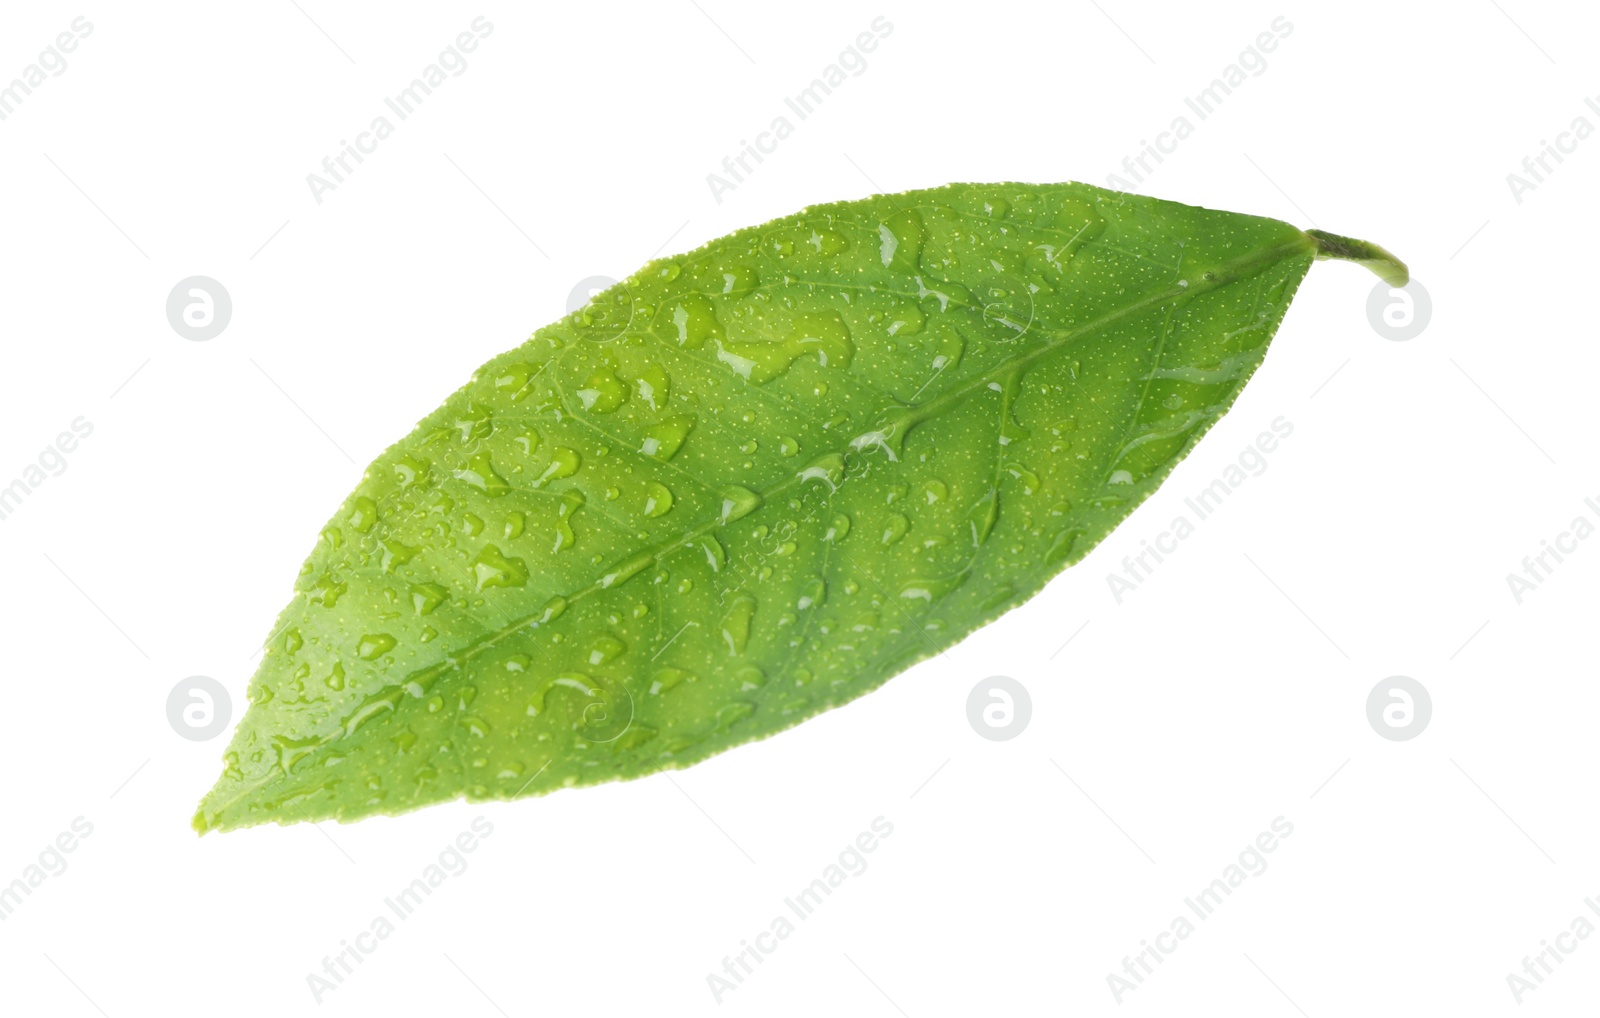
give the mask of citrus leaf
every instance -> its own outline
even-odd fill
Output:
[[[650,265],[486,366],[404,439],[378,457],[323,531],[269,640],[221,778],[194,816],[197,830],[389,814],[448,799],[509,799],[685,766],[852,700],[1016,606],[1095,546],[1154,489],[1230,405],[1260,362],[1298,284],[1316,256],[1351,258],[1403,283],[1405,268],[1378,247],[1265,219],[1217,212],[1084,185],[960,185],[814,207]]]

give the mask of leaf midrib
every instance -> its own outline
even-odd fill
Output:
[[[1216,291],[1300,252],[1310,255],[1315,244],[1307,237],[1222,265],[1211,280],[1185,286],[1175,285],[1123,308],[1108,313],[1095,320],[1064,331],[1040,348],[1010,358],[928,402],[914,407],[916,412],[903,419],[906,431],[985,387],[993,378],[1021,371],[1070,342],[1129,317],[1134,317],[1167,301]],[[677,547],[685,547],[723,525],[715,515],[680,536],[661,542],[647,552],[653,564]],[[446,658],[467,661],[483,646],[489,646],[527,624],[540,612],[536,611]],[[798,472],[757,493],[764,503],[802,483]],[[569,605],[608,588],[602,585],[603,577],[564,597]],[[841,454],[850,451],[854,437],[838,448],[812,458],[812,462],[831,454]],[[621,557],[620,562],[631,562],[639,557],[638,553]]]

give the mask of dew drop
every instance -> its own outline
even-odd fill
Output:
[[[891,514],[886,521],[880,542],[885,545],[890,545],[896,543],[904,537],[909,530],[910,522],[905,516],[898,514]]]
[[[644,368],[633,380],[634,389],[640,400],[645,403],[654,411],[659,411],[666,407],[670,388],[670,380],[664,369],[652,362]]]
[[[592,373],[584,386],[575,392],[584,409],[599,413],[610,413],[616,411],[627,398],[627,389],[613,371],[603,367]]]
[[[531,428],[524,428],[518,433],[512,436],[512,440],[520,449],[524,456],[530,455],[540,446],[540,438],[538,432]]]
[[[357,646],[357,655],[364,660],[375,660],[394,648],[397,642],[394,636],[384,633],[363,635],[360,639]]]
[[[600,666],[608,663],[625,652],[625,645],[618,639],[609,635],[600,636],[591,644],[587,659],[589,666]]]
[[[577,472],[581,463],[581,458],[575,450],[564,447],[559,447],[553,450],[550,463],[539,477],[532,483],[536,489],[553,480],[569,477]]]
[[[350,502],[351,510],[347,517],[347,522],[356,532],[367,533],[377,518],[377,506],[373,500],[365,496],[356,496]]]
[[[725,549],[715,535],[708,534],[699,539],[699,546],[705,555],[708,564],[714,573],[720,573],[727,563],[727,557]]]
[[[967,519],[974,548],[980,546],[988,537],[992,531],[998,516],[998,492],[991,488],[982,496],[969,512]]]
[[[755,599],[748,595],[741,595],[735,598],[721,624],[721,633],[731,655],[740,655],[744,652],[748,643],[751,622],[756,606]]]
[[[430,614],[448,597],[448,590],[440,584],[431,582],[420,584],[412,585],[409,590],[412,606],[416,615],[423,616]]]
[[[805,241],[818,255],[831,256],[847,249],[849,245],[848,239],[840,232],[828,227],[813,227]]]
[[[800,595],[796,603],[797,609],[803,611],[823,604],[826,599],[826,582],[820,577],[813,577],[802,586]]]
[[[845,471],[845,462],[842,454],[834,453],[820,458],[810,465],[797,473],[802,482],[815,480],[826,484],[831,492],[836,492],[844,477]]]
[[[695,423],[695,418],[684,416],[671,418],[646,428],[639,452],[663,462],[671,459],[682,446]]]
[[[664,515],[672,508],[674,499],[670,490],[660,483],[652,481],[647,483],[643,511],[646,516],[654,518]]]
[[[626,560],[618,565],[600,579],[599,584],[602,588],[609,588],[623,584],[654,564],[656,556],[651,552],[644,552]]]
[[[902,599],[921,600],[929,603],[948,594],[963,585],[970,574],[967,570],[950,577],[940,578],[918,578],[907,581],[899,592]]]
[[[1021,483],[1025,495],[1033,495],[1041,489],[1042,483],[1037,475],[1020,464],[1012,463],[1006,463],[1003,468]]]
[[[684,294],[666,303],[663,307],[655,328],[658,335],[688,349],[696,349],[704,346],[707,340],[721,340],[725,334],[714,304],[707,295],[696,292]]]
[[[1066,530],[1055,537],[1045,554],[1046,561],[1053,563],[1059,563],[1071,557],[1078,541],[1085,532],[1082,528],[1073,527]]]
[[[1005,604],[1015,597],[1015,588],[1009,584],[1000,584],[991,593],[980,602],[980,609],[986,612]]]
[[[880,242],[879,256],[884,268],[911,275],[917,272],[925,238],[925,230],[920,214],[914,209],[898,211],[879,227]]]
[[[756,706],[751,703],[741,701],[725,705],[719,709],[716,715],[715,726],[720,729],[725,729],[746,718],[755,712]]]
[[[425,461],[406,454],[397,459],[393,465],[394,476],[401,488],[408,488],[426,479],[431,466]]]
[[[562,615],[568,607],[567,599],[558,595],[550,599],[545,605],[540,615],[536,621],[538,625],[545,625]]]
[[[422,549],[418,546],[408,546],[395,539],[389,539],[381,542],[382,552],[380,565],[383,572],[391,574],[400,566],[409,563]]]
[[[527,386],[531,378],[535,376],[536,370],[531,365],[520,363],[506,366],[497,373],[493,380],[493,386],[497,393],[510,394],[513,401],[519,401],[527,396],[528,391]]]
[[[722,491],[721,522],[727,524],[743,518],[761,506],[762,500],[761,496],[755,492],[741,486],[730,486]]]
[[[466,409],[460,412],[454,422],[454,428],[460,432],[460,440],[463,444],[488,436],[492,430],[492,411],[481,403],[471,402]]]
[[[525,585],[529,575],[526,563],[521,558],[509,557],[492,544],[484,546],[471,564],[478,592],[493,587],[520,587]]]
[[[827,530],[824,535],[824,541],[835,542],[843,540],[850,533],[851,523],[850,517],[845,514],[837,514],[832,519]]]
[[[661,668],[654,673],[651,684],[648,691],[650,695],[659,695],[685,682],[692,682],[696,680],[696,676],[688,671],[675,668]]]
[[[504,539],[514,539],[524,534],[526,521],[525,514],[520,511],[511,511],[507,515],[503,530]]]
[[[580,492],[570,491],[563,494],[561,503],[557,507],[557,514],[555,522],[556,538],[552,551],[557,552],[573,547],[576,542],[576,534],[571,525],[571,519],[574,512],[586,503]]]

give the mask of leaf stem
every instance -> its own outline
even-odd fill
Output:
[[[1409,272],[1406,264],[1380,246],[1361,240],[1342,236],[1315,229],[1304,231],[1316,242],[1316,259],[1340,259],[1354,261],[1366,267],[1384,281],[1395,287],[1404,287],[1409,282]]]

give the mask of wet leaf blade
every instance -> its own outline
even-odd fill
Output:
[[[1099,542],[1154,489],[1230,405],[1259,363],[1319,243],[1286,223],[1067,185],[962,185],[822,206],[730,235],[683,256],[660,260],[488,364],[404,439],[379,457],[324,530],[272,634],[219,780],[194,817],[197,830],[397,813],[447,799],[508,799],[684,766],[848,702],[1019,604]]]

